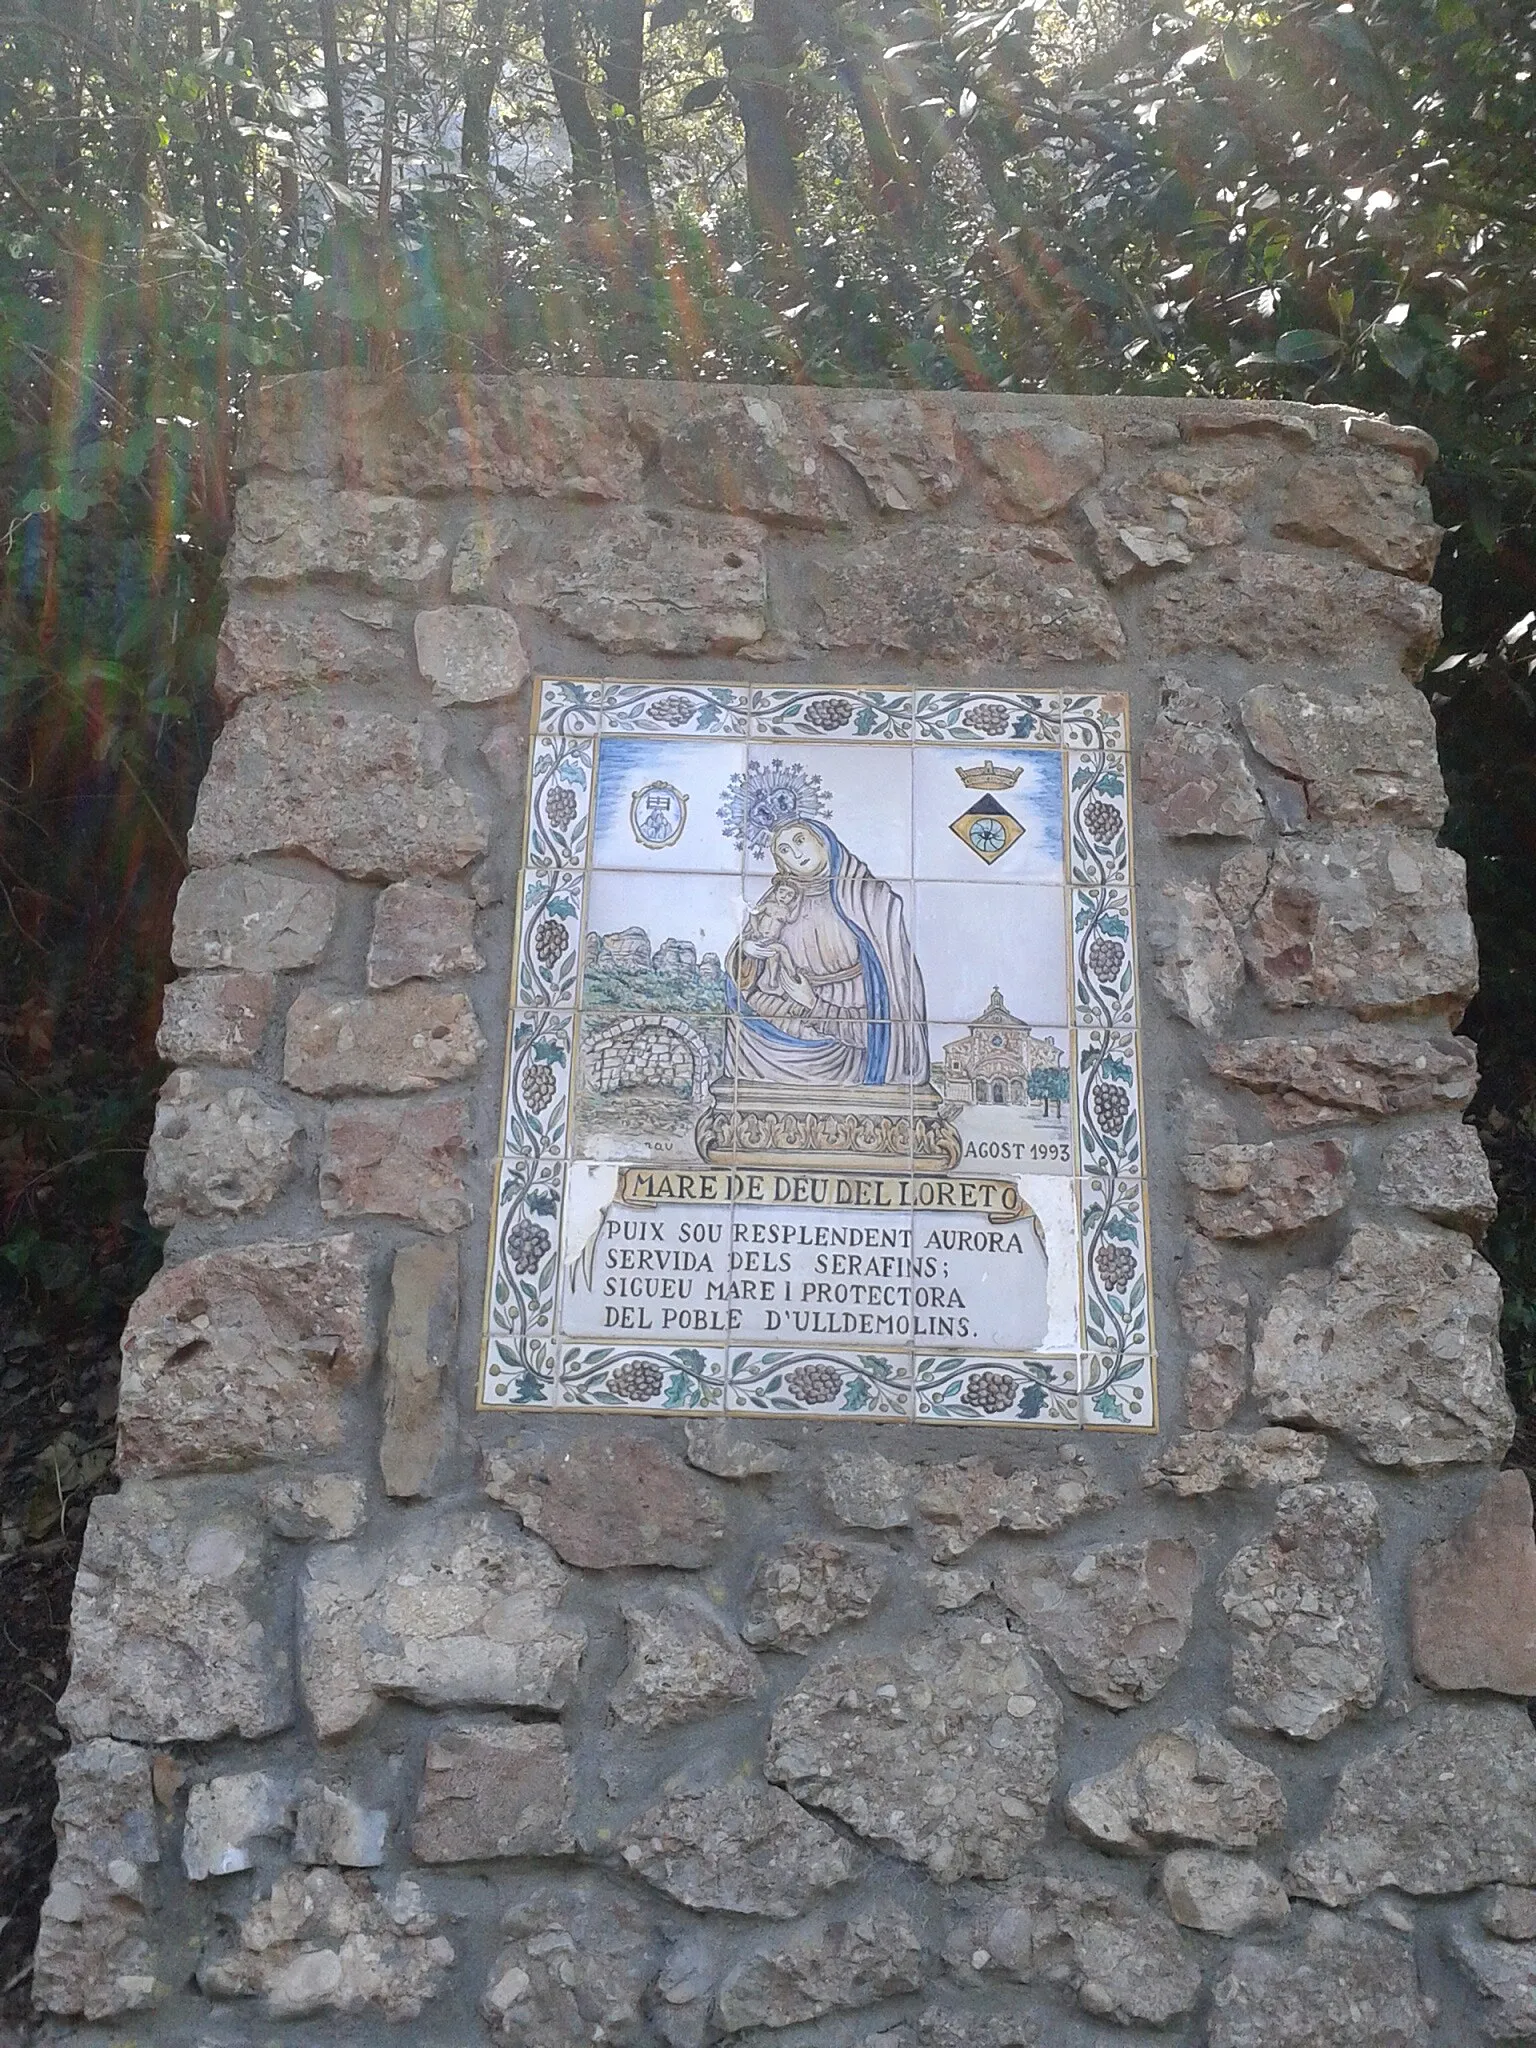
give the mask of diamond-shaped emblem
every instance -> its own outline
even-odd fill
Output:
[[[1000,858],[1024,833],[1024,828],[992,795],[979,796],[962,815],[952,822],[950,829],[982,860],[990,865]]]

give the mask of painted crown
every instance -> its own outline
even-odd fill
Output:
[[[960,768],[955,771],[966,788],[976,790],[1005,790],[1013,788],[1022,773],[1022,767],[1009,768],[1001,767],[987,759],[980,767]]]

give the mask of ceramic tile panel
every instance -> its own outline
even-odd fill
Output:
[[[772,1413],[989,1426],[1151,1428],[1154,1418],[1123,703],[1047,692],[931,691],[869,686],[549,681],[539,685],[487,1312],[483,1405],[682,1413]]]

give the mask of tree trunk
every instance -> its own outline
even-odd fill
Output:
[[[328,121],[331,174],[335,183],[345,186],[349,178],[349,157],[335,6],[335,0],[317,0]]]
[[[383,25],[383,60],[384,70],[383,103],[380,133],[380,162],[376,221],[381,229],[386,228],[391,218],[394,131],[397,107],[397,19],[396,0],[384,0]]]
[[[578,226],[591,221],[601,209],[603,162],[601,132],[591,109],[583,65],[576,38],[570,0],[541,0],[541,30],[545,56],[558,108],[568,137],[572,159],[571,211]]]
[[[470,49],[467,56],[464,104],[461,137],[461,168],[466,171],[485,171],[490,161],[490,112],[505,56],[508,0],[477,0]]]
[[[193,108],[193,122],[196,139],[193,152],[207,238],[217,247],[222,238],[222,219],[218,196],[217,171],[213,141],[214,98],[211,91]],[[189,71],[196,73],[202,53],[201,0],[187,0],[183,15],[186,53]]]
[[[621,224],[632,246],[638,269],[648,270],[656,216],[643,123],[642,88],[645,0],[607,0],[603,66],[610,153]]]
[[[800,196],[798,157],[803,140],[795,126],[787,75],[801,59],[805,40],[799,24],[797,0],[755,0],[750,26],[725,31],[721,46],[743,126],[748,206],[752,223],[770,269],[786,281],[799,270],[796,254],[796,226]]]
[[[265,10],[265,0],[242,0],[240,18],[251,44],[256,72],[260,86],[267,94],[276,92],[279,85],[275,48]],[[279,165],[279,214],[285,239],[292,240],[298,232],[300,207],[300,191],[297,171],[291,158],[284,158]]]

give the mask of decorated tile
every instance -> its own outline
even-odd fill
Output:
[[[521,1009],[515,1013],[509,1045],[502,1149],[508,1153],[538,1160],[562,1157],[567,1148],[571,1084],[573,1019],[569,1012]]]
[[[1129,1032],[1079,1031],[1077,1035],[1078,1125],[1084,1171],[1094,1174],[1139,1177],[1143,1170],[1141,1113],[1137,1093],[1136,1043]]]
[[[1120,701],[1042,692],[913,692],[824,681],[811,685],[613,683],[556,689],[532,750],[481,1398],[491,1405],[634,1412],[800,1414],[980,1427],[1146,1426],[1154,1411],[1128,817]]]
[[[603,713],[604,734],[693,734],[709,736],[743,734],[747,728],[751,690],[741,686],[723,684],[611,682],[607,687]]]
[[[719,1413],[725,1404],[726,1353],[685,1346],[646,1347],[640,1344],[564,1345],[560,1365],[560,1393],[563,1406],[677,1415]]]
[[[914,1374],[914,1419],[925,1422],[1078,1428],[1081,1420],[1077,1357],[1038,1358],[959,1353],[918,1354]]]
[[[776,1347],[731,1352],[727,1388],[727,1409],[733,1413],[819,1416],[867,1420],[903,1421],[912,1418],[912,1360],[909,1352],[878,1353],[843,1349],[822,1351],[813,1347]]]
[[[1012,741],[1053,750],[1061,745],[1060,700],[1054,693],[996,692],[953,690],[917,690],[914,699],[914,735],[918,740],[984,741]]]
[[[523,872],[513,988],[518,1005],[530,1007],[570,1007],[575,1003],[580,977],[582,908],[587,876],[581,871],[540,869],[530,866]]]
[[[556,733],[577,737],[595,734],[600,729],[605,685],[601,682],[583,679],[544,678],[537,685],[538,694],[535,728],[538,733]]]
[[[1130,851],[1127,805],[1128,774],[1125,756],[1118,754],[1068,755],[1070,867],[1072,881],[1091,887],[1129,881]]]
[[[596,741],[541,734],[534,747],[528,791],[529,804],[528,863],[531,867],[566,869],[585,865],[596,749]]]
[[[863,687],[851,692],[820,684],[793,687],[755,688],[751,693],[750,732],[755,738],[777,737],[814,739],[818,737],[908,739],[912,729],[912,693],[910,689]]]

